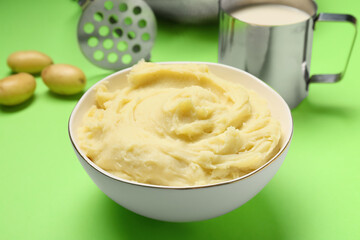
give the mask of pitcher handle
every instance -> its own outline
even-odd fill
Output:
[[[357,33],[356,23],[357,21],[355,17],[351,15],[347,14],[341,14],[323,13],[319,13],[319,14],[315,19],[314,24],[316,24],[316,22],[347,22],[352,23],[355,28],[354,36],[353,39],[347,59],[345,63],[345,66],[342,72],[334,74],[318,74],[311,76],[308,83],[332,83],[340,81],[343,77],[347,68],[353,48],[355,41]]]

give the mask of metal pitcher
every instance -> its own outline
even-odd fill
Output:
[[[256,76],[274,88],[285,100],[291,108],[296,107],[308,94],[308,87],[310,83],[333,83],[339,81],[344,75],[349,60],[356,35],[356,17],[346,14],[339,14],[321,13],[317,14],[317,6],[315,2],[310,0],[220,0],[219,5],[219,17],[220,21],[219,38],[219,49],[218,62],[236,67],[246,71]],[[351,22],[355,27],[355,33],[343,71],[339,73],[331,74],[309,75],[314,27],[316,23],[321,21],[328,22]],[[296,8],[309,14],[311,17],[303,21],[292,24],[274,26],[256,25],[239,20],[233,17],[231,13],[239,9],[256,4],[268,4],[266,3],[281,4]]]

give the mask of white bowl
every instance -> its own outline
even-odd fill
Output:
[[[122,206],[134,212],[147,217],[160,220],[178,222],[203,220],[219,216],[235,209],[244,204],[258,193],[272,178],[280,167],[287,153],[292,138],[293,126],[291,113],[288,106],[279,94],[260,80],[248,73],[232,67],[215,63],[207,63],[201,62],[201,64],[207,64],[213,73],[230,81],[240,83],[248,89],[252,89],[268,100],[270,109],[274,118],[280,122],[282,127],[282,135],[280,151],[274,157],[261,167],[252,172],[239,178],[220,183],[202,186],[186,187],[170,187],[131,182],[114,176],[99,167],[90,160],[78,146],[76,134],[84,115],[94,103],[95,86],[108,80],[108,89],[121,88],[127,85],[126,76],[131,69],[126,69],[113,74],[98,82],[85,93],[74,108],[69,120],[69,135],[76,154],[83,167],[94,182],[106,195]],[[160,64],[196,63],[200,62],[165,62]]]

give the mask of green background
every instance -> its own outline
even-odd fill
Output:
[[[34,98],[18,107],[0,107],[0,239],[221,239],[360,239],[360,93],[360,46],[358,37],[345,79],[336,84],[314,84],[310,86],[309,96],[292,112],[294,119],[294,137],[286,160],[274,179],[255,197],[245,205],[223,216],[206,221],[189,223],[169,223],[152,220],[135,214],[119,206],[102,193],[89,178],[78,162],[70,143],[67,131],[67,121],[72,110],[80,96],[62,97],[50,93],[42,82],[41,78],[37,76],[37,87]],[[47,53],[57,63],[73,64],[83,69],[88,78],[87,88],[113,72],[100,69],[89,63],[81,53],[77,43],[76,30],[81,13],[80,7],[70,0],[56,1],[35,0],[29,1],[6,1],[0,0],[0,78],[11,74],[5,62],[8,55],[15,51],[33,49]],[[152,61],[217,61],[217,22],[204,25],[183,25],[159,19],[157,39],[152,52]],[[334,24],[320,23],[315,32],[312,73],[334,72],[342,67],[353,30],[350,24]],[[350,13],[360,18],[360,1],[317,0],[320,12]]]

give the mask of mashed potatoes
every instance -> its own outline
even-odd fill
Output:
[[[228,82],[211,73],[206,65],[163,65],[141,62],[133,67],[128,77],[128,87],[110,92],[105,85],[99,85],[96,94],[96,103],[85,116],[78,134],[80,147],[93,162],[103,169],[120,178],[148,184],[174,186],[190,186],[216,183],[236,178],[255,170],[268,161],[277,152],[281,133],[280,123],[272,118],[266,101],[254,92],[244,88],[239,84]]]

